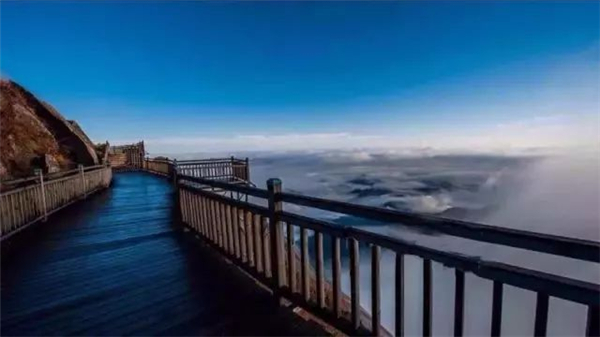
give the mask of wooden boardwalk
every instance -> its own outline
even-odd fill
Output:
[[[46,223],[42,223],[3,243],[1,286],[1,335],[292,335],[322,335],[326,333],[317,325],[304,320],[285,308],[276,305],[271,295],[253,283],[249,277],[173,225],[171,185],[165,180],[145,173],[129,173],[116,174],[111,188],[56,214]]]

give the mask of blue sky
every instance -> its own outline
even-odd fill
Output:
[[[556,145],[557,127],[564,138],[583,134],[595,141],[598,107],[600,40],[600,4],[596,2],[148,2],[135,1],[83,2],[1,2],[0,7],[1,22],[0,65],[2,75],[15,80],[58,108],[68,118],[77,120],[94,140],[119,142],[146,138],[153,151],[191,151],[199,148],[240,149],[355,147],[380,146],[470,146],[483,143],[499,147]],[[589,127],[581,133],[578,126]]]

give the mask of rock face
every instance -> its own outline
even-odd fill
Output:
[[[79,163],[85,166],[98,164],[99,162],[95,147],[76,122],[67,120],[50,105],[38,99],[32,94],[13,81],[2,79],[0,83],[0,176],[2,180],[31,175],[35,168],[41,168],[48,172],[52,172],[76,168]]]

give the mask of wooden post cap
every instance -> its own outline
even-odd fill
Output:
[[[271,187],[280,186],[282,185],[282,183],[281,179],[277,178],[271,178],[267,180],[267,185],[269,188],[270,189]]]

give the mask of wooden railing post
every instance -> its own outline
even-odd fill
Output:
[[[40,196],[43,212],[44,218],[43,216],[43,221],[47,221],[47,208],[45,192],[45,188],[43,175],[43,171],[40,169],[35,169],[35,174],[39,176],[40,182]]]
[[[175,158],[173,161],[172,171],[173,185],[176,186],[177,182],[178,168],[177,161]]]
[[[173,161],[173,166],[171,167],[172,171],[173,184],[174,190],[175,215],[176,223],[181,223],[182,219],[182,210],[183,206],[181,202],[181,188],[177,184],[177,176],[178,170],[177,165],[177,161],[175,158]],[[168,165],[167,161],[164,165]]]
[[[85,176],[84,168],[82,164],[79,164],[78,167],[81,179],[82,192],[81,194],[83,198],[86,198],[87,196],[87,190]]]
[[[275,293],[278,298],[281,298],[277,294],[283,286],[284,270],[282,251],[283,235],[280,221],[279,220],[279,214],[282,210],[282,202],[278,200],[277,195],[282,191],[282,184],[281,180],[276,178],[267,180],[268,194],[268,205],[270,216],[269,221],[271,244],[271,272],[273,279],[273,284],[275,288]]]
[[[249,159],[247,156],[245,159],[245,172],[244,170],[245,176],[245,180],[249,182],[250,180],[249,163]]]

